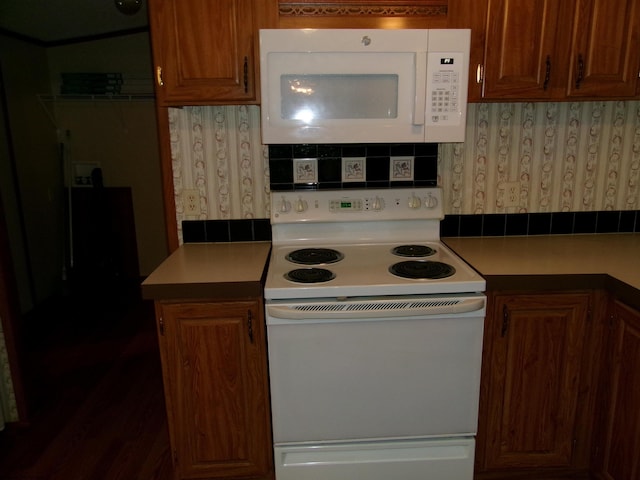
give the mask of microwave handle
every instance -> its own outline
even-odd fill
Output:
[[[413,111],[413,125],[424,125],[425,121],[426,97],[427,58],[427,52],[417,52],[415,55],[415,95]]]

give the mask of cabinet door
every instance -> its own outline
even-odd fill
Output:
[[[639,42],[640,12],[640,0],[622,0],[615,2],[608,0],[578,0],[576,2],[570,63],[571,67],[568,75],[567,95],[571,97],[631,97],[635,95],[640,67]]]
[[[601,437],[596,450],[598,477],[609,480],[627,480],[640,478],[640,326],[640,312],[632,309],[619,302],[614,303],[612,315],[612,333],[608,357],[603,369],[605,392],[600,407],[605,416]]]
[[[256,42],[257,30],[256,15],[264,15],[274,0],[150,0],[149,8],[151,35],[156,73],[156,95],[161,105],[215,104],[220,103],[256,103],[258,98],[258,82]]]
[[[581,362],[590,297],[587,293],[508,295],[495,295],[488,315],[484,361],[488,366],[483,374],[484,392],[487,396],[481,415],[487,415],[482,424],[484,431],[479,430],[478,441],[482,443],[480,465],[485,470],[521,467],[569,467],[572,463],[573,436],[576,413]]]
[[[551,97],[553,76],[557,76],[558,66],[555,61],[556,33],[560,11],[560,0],[488,0],[488,5],[484,57],[483,88],[482,96],[486,99],[519,99],[523,98],[544,99]]]
[[[261,304],[255,301],[213,303],[164,303],[159,306],[158,314],[168,415],[176,473],[178,479],[203,478],[266,477],[273,471],[264,328]]]

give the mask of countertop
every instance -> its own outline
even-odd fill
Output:
[[[633,304],[640,298],[640,234],[628,233],[604,234],[486,237],[446,237],[441,240],[485,277],[489,288],[505,288],[510,285],[518,286],[518,276],[527,277],[532,287],[539,288],[542,282],[548,283],[553,276],[565,289],[574,283],[578,289],[588,285],[589,280],[594,287],[603,285],[610,289],[614,288],[627,296],[635,297]],[[535,283],[535,276],[539,276],[539,281]],[[566,276],[574,276],[570,280]]]
[[[271,242],[232,242],[228,243],[193,243],[183,244],[142,282],[142,298],[155,300],[166,299],[203,298],[209,299],[262,296],[262,283],[266,270],[271,246]]]
[[[621,293],[634,304],[640,304],[640,234],[628,233],[603,234],[487,237],[445,237],[441,240],[487,279],[488,288],[582,288],[603,286]],[[271,246],[270,242],[233,242],[229,243],[192,243],[182,245],[161,264],[142,284],[142,298],[153,299],[204,298],[211,299],[261,295]]]

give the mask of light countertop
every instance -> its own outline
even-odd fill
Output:
[[[640,298],[640,234],[626,233],[603,234],[488,237],[446,237],[442,239],[446,244],[487,279],[490,286],[492,278],[518,278],[558,276],[594,276],[614,279],[617,285],[627,288]],[[142,284],[143,297],[149,299],[203,298],[229,298],[252,295],[261,295],[271,246],[270,242],[232,242],[228,243],[202,243],[184,244],[163,262]]]
[[[452,237],[442,238],[444,242],[485,277],[498,276],[567,275],[606,275],[640,292],[640,234],[615,233],[609,234],[562,235],[507,237]]]
[[[202,298],[231,298],[262,295],[262,282],[268,261],[271,246],[271,242],[232,242],[228,243],[193,243],[183,244],[142,282],[142,298],[153,299]]]

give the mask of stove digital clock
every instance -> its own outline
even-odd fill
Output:
[[[335,199],[329,201],[329,210],[332,212],[347,212],[362,211],[362,199],[341,199],[337,200]]]

